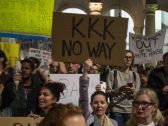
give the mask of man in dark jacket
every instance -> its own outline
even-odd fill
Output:
[[[168,109],[168,52],[164,54],[163,57],[163,67],[153,69],[149,75],[148,82],[148,87],[151,88],[156,91],[157,94],[159,99],[159,105],[160,103],[159,107],[161,111],[166,111],[164,110]]]
[[[35,68],[33,63],[32,61],[28,59],[25,59],[21,61],[21,73],[16,73],[16,74],[14,78],[15,82],[12,81],[12,82],[7,83],[5,88],[2,94],[2,108],[4,109],[8,107],[10,108],[12,116],[25,116],[30,113],[29,112],[37,107],[37,98],[39,91],[41,87],[41,84],[37,84],[39,83],[33,81],[32,77],[34,69]],[[17,82],[18,80],[19,82],[19,83]]]

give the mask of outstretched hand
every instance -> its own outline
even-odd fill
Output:
[[[90,69],[90,68],[93,64],[93,61],[90,59],[88,59],[84,61],[83,68],[83,72],[84,72],[88,73]]]

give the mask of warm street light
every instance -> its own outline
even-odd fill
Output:
[[[93,15],[101,15],[101,12],[103,5],[101,1],[102,0],[90,0],[89,4],[90,14]]]

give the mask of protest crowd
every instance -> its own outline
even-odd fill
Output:
[[[120,0],[103,0],[80,0],[80,2],[76,0],[45,0],[33,1],[27,0],[23,1],[13,0],[2,0],[0,3],[0,90],[0,126],[97,126],[168,126],[168,52],[165,48],[168,44],[168,30],[166,22],[167,17],[162,19],[162,29],[155,32],[154,22],[155,10],[160,9],[168,10],[168,6],[166,0],[140,0],[136,1],[127,0],[123,2]],[[87,14],[66,14],[62,11],[69,5],[73,5],[75,2],[74,6],[81,7]],[[122,18],[122,9],[128,11],[132,18],[134,23],[133,28],[129,23],[129,18]],[[129,24],[135,32],[127,34]],[[114,16],[111,16],[111,12],[110,8],[114,9]],[[142,30],[145,28],[145,36]],[[125,39],[129,36],[129,40]]]
[[[40,125],[46,125],[50,123],[48,116],[52,118],[56,118],[60,121],[56,116],[63,116],[61,110],[54,110],[62,106],[65,109],[70,107],[72,110],[67,110],[67,114],[70,111],[68,117],[78,115],[80,120],[85,119],[84,125],[91,126],[125,126],[123,125],[132,126],[137,126],[137,124],[153,124],[157,126],[162,126],[167,124],[166,119],[168,115],[168,88],[167,84],[168,80],[168,52],[163,55],[163,64],[155,67],[145,67],[141,65],[134,65],[134,53],[130,50],[126,50],[123,62],[124,66],[120,67],[96,64],[90,59],[86,59],[83,64],[66,62],[62,62],[54,60],[50,60],[49,64],[45,68],[40,66],[40,60],[35,57],[28,57],[19,61],[20,65],[20,69],[14,67],[8,66],[5,52],[0,49],[0,68],[1,72],[0,79],[0,117],[31,117],[35,119],[41,117],[45,117]],[[61,82],[55,81],[50,78],[49,74],[54,74],[56,77],[58,73],[66,76],[66,74],[80,74],[79,83],[79,93],[78,106],[69,103],[62,104],[58,103],[62,94],[63,97],[67,86]],[[92,91],[91,96],[89,94],[89,80],[90,82],[89,74],[98,74],[100,77],[100,83],[97,83]],[[75,109],[73,115],[73,108]],[[54,117],[54,112],[56,112]],[[91,106],[91,109],[88,107]]]

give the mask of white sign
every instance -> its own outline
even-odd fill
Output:
[[[163,53],[163,49],[165,34],[165,30],[166,29],[162,30],[152,35],[148,36],[137,35],[130,33],[129,38],[129,44],[130,50],[132,50],[135,56],[135,64],[151,63],[155,63],[157,61],[162,60]]]
[[[50,74],[50,78],[51,80],[61,82],[65,84],[66,86],[66,90],[64,90],[64,95],[62,95],[59,102],[64,103],[68,103],[72,102],[74,105],[78,105],[79,97],[79,79],[81,75],[82,77],[82,74]],[[100,78],[99,74],[90,74],[88,75],[89,79],[89,99],[91,95],[95,90],[95,86],[100,83]]]
[[[32,48],[31,49],[30,47],[28,56],[30,57],[34,57],[38,58],[41,62],[41,65],[48,65],[48,61],[51,57],[51,52],[50,52],[43,50]]]

